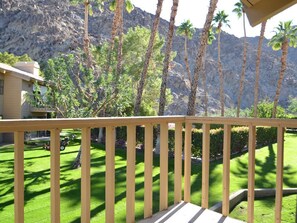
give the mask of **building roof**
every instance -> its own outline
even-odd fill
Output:
[[[41,76],[37,75],[33,75],[32,73],[26,72],[11,66],[6,64],[0,63],[0,72],[4,73],[8,72],[12,72],[10,74],[17,77],[27,81],[38,81],[43,82],[44,80]]]
[[[297,3],[297,0],[241,0],[245,7],[244,8],[248,18],[251,25],[251,26],[255,26],[279,13],[284,10],[292,6]]]

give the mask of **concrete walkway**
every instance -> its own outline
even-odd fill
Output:
[[[237,220],[229,217],[225,217],[219,213],[212,211],[208,209],[201,208],[201,207],[190,203],[182,202],[167,208],[169,209],[157,213],[150,218],[139,221],[139,223],[244,223],[243,221]]]

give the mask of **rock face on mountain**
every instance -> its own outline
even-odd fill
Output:
[[[41,62],[60,53],[69,53],[82,46],[83,40],[83,15],[84,11],[82,5],[74,6],[69,4],[69,1],[43,0],[0,0],[0,52],[6,51],[18,55],[26,53],[36,61]],[[241,72],[243,39],[236,38],[235,36],[223,33],[221,38],[222,60],[225,84],[226,107],[236,107],[239,87],[239,80]],[[174,36],[173,49],[177,54],[170,72],[168,86],[171,90],[175,101],[167,109],[166,114],[186,114],[188,95],[190,90],[189,81],[185,79],[184,56],[184,41],[182,37]],[[262,61],[260,73],[260,100],[267,98],[272,100],[274,96],[280,67],[280,52],[273,52],[267,45],[266,39],[263,46]],[[219,81],[217,69],[217,41],[207,48],[206,68],[209,109],[211,113],[219,108]],[[107,9],[102,13],[95,11],[89,22],[90,39],[92,44],[97,44],[110,37],[113,14]],[[254,88],[255,62],[258,38],[248,38],[248,51],[246,77],[242,104],[242,108],[250,107],[253,103]],[[297,65],[296,61],[297,49],[289,49],[288,65],[280,97],[280,104],[286,107],[289,96],[297,96]],[[131,14],[125,13],[124,18],[124,28],[126,32],[128,28],[140,25],[150,29],[154,16],[136,8]],[[189,58],[191,67],[193,71],[198,46],[200,30],[198,28],[193,38],[189,43]],[[204,93],[200,77],[197,98],[197,114],[203,113],[204,104]],[[161,35],[166,36],[168,21],[161,20],[159,30]]]

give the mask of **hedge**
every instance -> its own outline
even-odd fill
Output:
[[[249,128],[245,126],[234,126],[231,130],[231,153],[241,153],[245,149],[247,149],[248,143],[249,132]],[[223,142],[224,132],[223,128],[218,128],[216,129],[210,129],[210,155],[211,159],[215,159],[223,155]],[[270,127],[256,127],[257,140],[256,138],[257,147],[262,147],[276,142],[277,138],[277,129]],[[202,157],[202,136],[203,134],[202,129],[192,129],[192,155],[196,157]],[[168,134],[168,138],[169,140],[168,145],[169,151],[174,151],[175,137],[175,129],[169,129]],[[144,142],[144,133],[145,135],[144,127],[137,126],[136,136],[137,140],[137,144]],[[117,128],[117,139],[126,139],[126,127]],[[154,146],[156,141],[157,136],[156,131],[156,127],[154,127]],[[184,130],[183,132],[183,139],[184,137]]]

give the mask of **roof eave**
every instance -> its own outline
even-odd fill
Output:
[[[281,0],[262,0],[258,1],[257,0],[255,4],[252,3],[256,1],[248,0],[241,0],[244,6],[244,8],[250,24],[253,27],[263,22],[284,10],[288,8],[297,3],[297,0],[285,0],[279,1]]]

